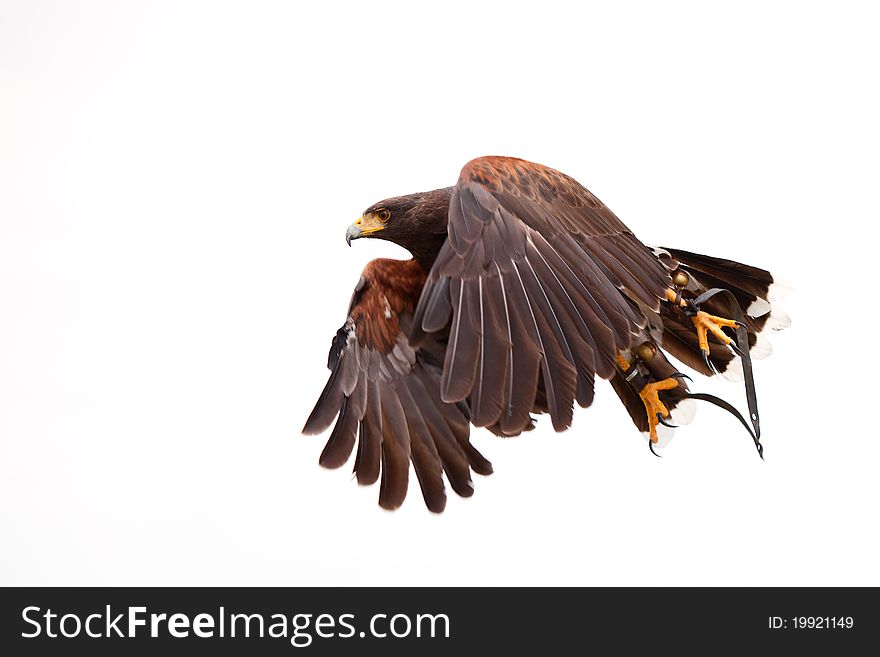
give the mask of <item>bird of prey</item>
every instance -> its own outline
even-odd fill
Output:
[[[775,280],[768,271],[729,260],[676,249],[645,246],[598,198],[571,177],[548,167],[514,158],[490,156],[467,162],[454,186],[387,199],[369,207],[346,231],[347,242],[366,237],[390,240],[411,252],[412,260],[375,259],[367,265],[354,290],[346,320],[332,341],[328,363],[331,374],[302,432],[318,435],[336,421],[319,463],[332,468],[344,465],[357,444],[354,471],[359,484],[371,484],[380,478],[379,505],[393,510],[405,501],[411,462],[427,507],[441,513],[447,504],[443,474],[458,496],[473,494],[471,472],[488,475],[493,467],[470,442],[470,426],[485,427],[498,436],[513,436],[532,429],[538,415],[548,414],[554,430],[563,431],[571,425],[574,403],[587,408],[593,401],[596,375],[609,381],[651,449],[664,446],[674,425],[690,421],[695,399],[713,402],[737,416],[762,452],[750,358],[770,352],[762,331],[787,327],[789,319],[773,305]],[[688,389],[689,377],[676,369],[664,352],[705,376],[720,373],[745,380],[749,423],[726,401]]]

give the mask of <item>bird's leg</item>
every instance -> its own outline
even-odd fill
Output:
[[[651,442],[656,444],[659,439],[657,433],[657,426],[660,422],[661,418],[665,418],[669,416],[669,411],[665,405],[659,400],[659,391],[677,388],[679,384],[678,379],[670,378],[662,381],[648,383],[639,393],[640,398],[645,406],[648,418],[649,428],[649,435]]]
[[[731,327],[735,328],[739,323],[735,320],[727,319],[712,315],[703,311],[699,311],[691,318],[696,328],[701,351],[707,356],[709,352],[708,341],[708,334],[709,332],[725,345],[731,344],[734,341],[722,331],[722,327]]]
[[[651,443],[656,444],[659,439],[657,432],[657,426],[661,423],[666,424],[662,419],[669,417],[670,413],[668,409],[659,398],[659,391],[675,389],[679,386],[679,377],[671,377],[657,382],[647,381],[646,377],[636,376],[633,382],[636,386],[640,383],[639,395],[646,409],[649,429],[649,436]],[[647,343],[636,350],[637,359],[650,360],[656,352],[656,347]],[[630,363],[619,351],[616,355],[616,361],[619,367],[626,373],[630,371],[637,366],[637,362]]]
[[[722,327],[728,327],[735,328],[741,324],[737,321],[716,316],[700,310],[687,300],[681,298],[680,293],[673,289],[666,289],[667,300],[674,304],[677,303],[688,314],[696,329],[699,347],[705,364],[712,370],[712,366],[709,360],[709,350],[708,337],[710,333],[724,345],[733,346],[735,342],[723,332]]]

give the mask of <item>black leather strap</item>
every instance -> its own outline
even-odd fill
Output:
[[[692,399],[706,401],[727,411],[736,417],[743,425],[749,433],[753,440],[759,455],[763,460],[763,447],[760,442],[759,437],[755,435],[743,416],[736,408],[724,400],[708,393],[693,393],[688,391],[686,394],[687,397]]]
[[[749,351],[748,334],[744,324],[745,317],[739,304],[734,296],[729,290],[718,288],[712,288],[693,300],[694,305],[698,307],[713,297],[721,295],[728,301],[733,315],[732,319],[736,320],[739,324],[736,328],[736,352],[741,358],[744,375],[744,379],[747,402],[751,424],[754,430],[752,435],[756,440],[760,440],[760,426],[756,392],[751,359]]]

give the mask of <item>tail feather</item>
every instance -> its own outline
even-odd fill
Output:
[[[779,331],[790,325],[790,320],[777,303],[791,289],[766,270],[734,261],[671,248],[653,249],[670,271],[684,270],[690,278],[686,291],[696,296],[714,287],[730,290],[744,313],[752,359],[767,357],[773,351],[765,335],[769,331]],[[665,307],[661,315],[663,323],[663,348],[692,368],[706,375],[713,375],[702,361],[695,331],[688,321],[670,309]],[[710,344],[710,360],[718,372],[735,380],[742,379],[741,360],[720,344]],[[733,316],[724,298],[719,296],[708,301],[701,309],[712,314],[727,317]]]

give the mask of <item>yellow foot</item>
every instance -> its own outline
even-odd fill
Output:
[[[696,328],[700,350],[704,355],[704,359],[709,353],[708,336],[709,332],[723,344],[728,345],[733,341],[722,331],[722,327],[730,327],[734,328],[738,325],[737,321],[723,318],[709,314],[703,311],[699,311],[691,318]]]
[[[697,332],[699,347],[708,368],[713,369],[708,357],[709,353],[708,336],[709,332],[723,344],[730,345],[734,341],[722,331],[723,327],[736,328],[739,324],[736,320],[728,319],[712,315],[703,311],[698,311],[691,318]],[[668,301],[674,304],[678,299],[678,305],[684,308],[688,308],[688,301],[680,298],[675,290],[667,289],[665,293]]]
[[[670,378],[657,382],[649,383],[641,390],[639,394],[645,406],[647,412],[649,427],[649,433],[651,442],[656,444],[659,440],[656,429],[659,422],[658,416],[665,418],[669,416],[669,411],[664,404],[660,401],[658,393],[663,390],[669,390],[678,387],[679,383],[678,379],[674,378]]]

